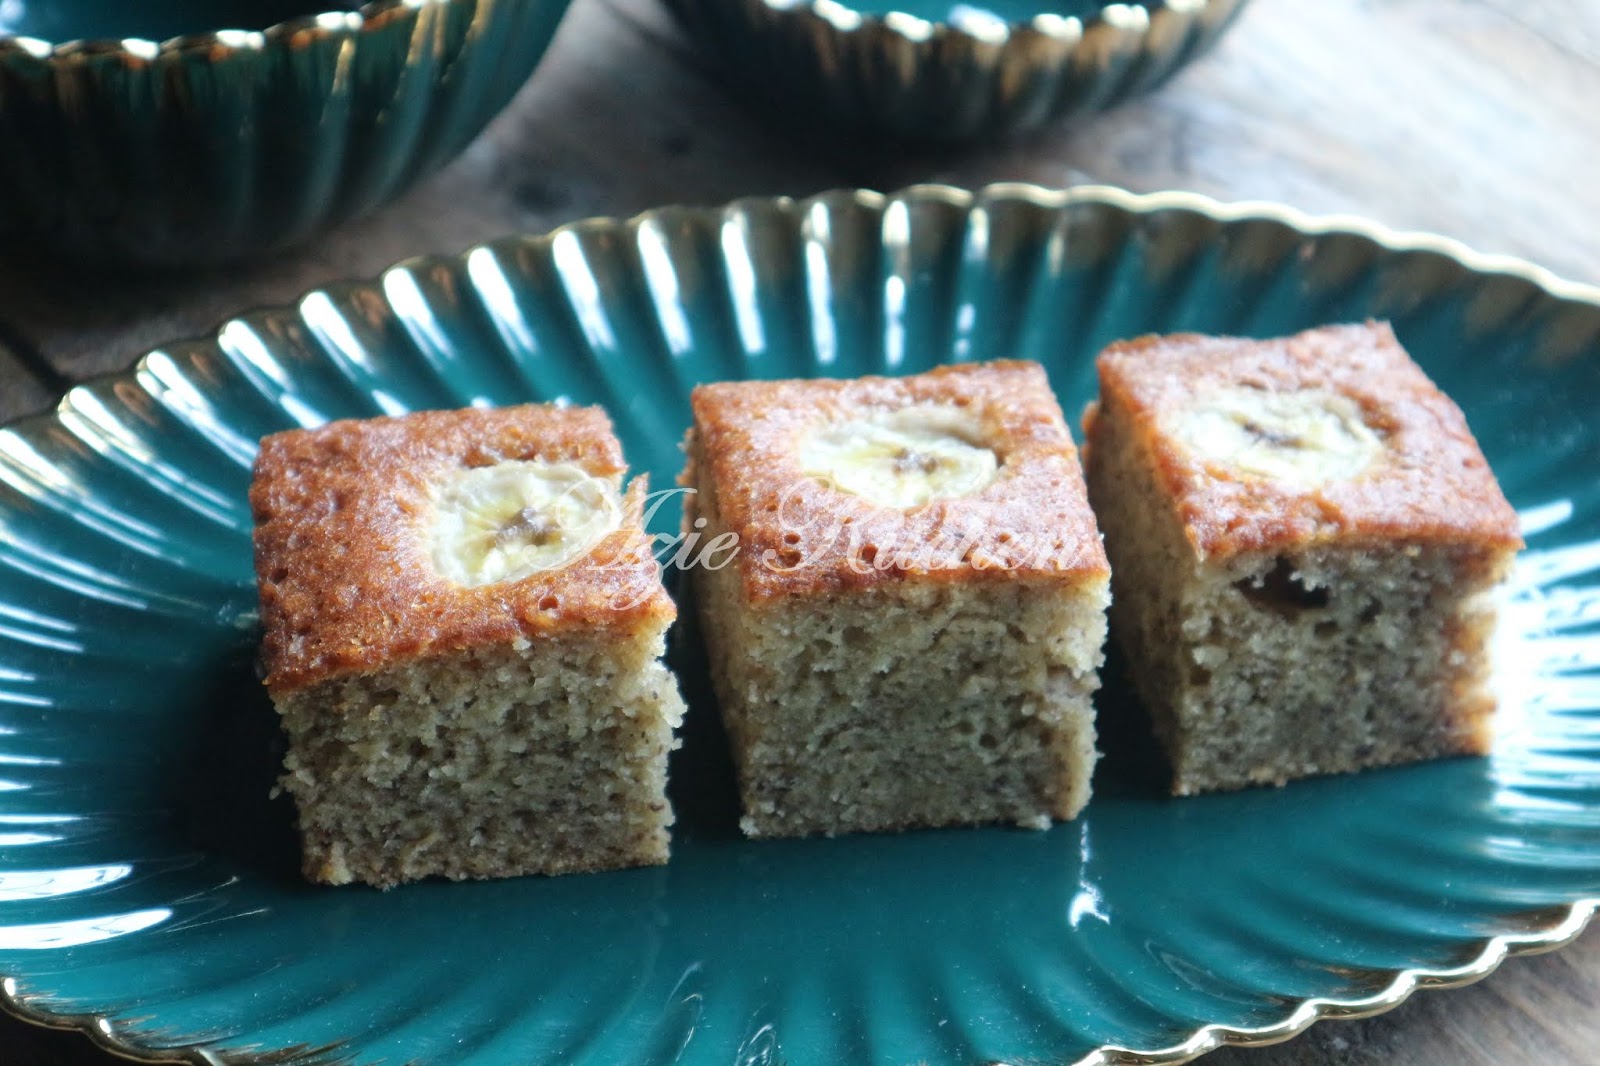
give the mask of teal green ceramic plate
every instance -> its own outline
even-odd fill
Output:
[[[134,370],[72,390],[55,413],[0,430],[0,965],[5,1003],[28,1017],[80,1025],[117,1050],[200,1062],[637,1065],[1174,1062],[1219,1044],[1285,1037],[1319,1017],[1382,1010],[1420,986],[1476,979],[1511,952],[1555,945],[1576,934],[1600,898],[1600,353],[1600,293],[1438,240],[1186,196],[996,187],[975,195],[947,188],[742,202],[720,210],[668,209],[401,265],[374,282],[334,286],[147,355]],[[748,844],[734,830],[732,789],[693,632],[678,631],[671,652],[693,708],[673,778],[680,817],[670,866],[609,874],[369,890],[312,888],[297,877],[290,808],[268,795],[278,755],[276,722],[251,669],[257,630],[245,482],[259,435],[336,417],[553,398],[608,405],[633,462],[666,484],[676,473],[691,384],[717,378],[908,373],[942,361],[1015,355],[1045,362],[1069,411],[1091,397],[1093,354],[1110,339],[1175,328],[1266,335],[1368,316],[1387,318],[1439,384],[1460,401],[1526,527],[1528,543],[1504,614],[1504,725],[1492,755],[1182,801],[1169,800],[1115,660],[1099,707],[1107,752],[1085,816],[1042,833],[998,828]]]

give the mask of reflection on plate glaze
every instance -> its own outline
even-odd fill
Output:
[[[1600,611],[1600,540],[1581,540],[1554,548],[1538,548],[1544,534],[1558,531],[1575,516],[1572,501],[1563,499],[1523,513],[1522,526],[1531,546],[1519,558],[1509,583],[1495,655],[1502,705],[1491,766],[1497,786],[1494,803],[1537,826],[1556,813],[1582,818],[1594,790],[1600,790]]]
[[[0,903],[28,900],[41,900],[101,888],[127,877],[134,867],[124,864],[53,869],[20,870],[0,872]]]
[[[149,930],[172,917],[171,908],[153,908],[146,910],[49,923],[0,925],[0,950],[55,950],[89,945]]]
[[[1081,871],[1077,889],[1068,907],[1068,924],[1074,928],[1087,918],[1093,918],[1103,922],[1110,922],[1110,916],[1104,911],[1104,900],[1097,886],[1087,879],[1086,872],[1090,867],[1091,848],[1089,823],[1085,821],[1081,824],[1079,854]]]
[[[0,808],[6,831],[38,838],[0,853],[0,1003],[31,1016],[90,1027],[116,1049],[147,1057],[175,1043],[193,1064],[266,1057],[280,1066],[388,1061],[480,1066],[581,1060],[707,1066],[750,1054],[793,1062],[1176,1062],[1220,1044],[1280,1040],[1320,1017],[1385,1009],[1417,987],[1481,978],[1509,952],[1556,945],[1579,932],[1600,892],[1600,488],[1592,478],[1600,428],[1586,398],[1600,393],[1600,294],[1435,240],[1188,197],[1001,187],[976,196],[945,188],[670,210],[424,261],[230,324],[214,339],[170,345],[128,374],[76,388],[55,415],[0,430]],[[1104,757],[1083,819],[1040,834],[994,829],[749,844],[736,834],[732,774],[689,609],[668,650],[692,710],[673,764],[674,857],[665,868],[559,879],[409,886],[389,893],[312,888],[298,880],[291,809],[269,796],[282,738],[253,671],[253,584],[245,494],[254,440],[277,429],[394,409],[561,399],[610,407],[631,460],[664,484],[678,471],[688,388],[701,379],[915,371],[963,352],[1041,359],[1069,411],[1093,395],[1093,355],[1108,339],[1176,328],[1266,336],[1368,316],[1393,318],[1404,343],[1464,409],[1511,499],[1522,505],[1528,544],[1504,613],[1512,662],[1505,731],[1492,759],[1463,759],[1175,802],[1163,794],[1160,760],[1112,662],[1099,703]]]

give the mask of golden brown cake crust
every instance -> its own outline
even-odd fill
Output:
[[[262,653],[267,685],[275,696],[333,677],[454,651],[562,630],[660,625],[675,616],[640,524],[646,488],[641,477],[626,492],[623,524],[583,557],[562,568],[516,580],[465,588],[435,574],[427,532],[433,486],[449,471],[512,459],[574,463],[596,477],[619,478],[624,469],[620,446],[602,409],[528,404],[504,409],[421,412],[396,418],[345,421],[272,435],[261,441],[250,498],[255,524],[255,554],[264,632]]]
[[[1445,543],[1481,552],[1488,566],[1521,547],[1517,520],[1459,410],[1408,357],[1386,322],[1314,329],[1289,338],[1263,341],[1189,334],[1144,337],[1111,345],[1098,358],[1102,408],[1134,428],[1180,514],[1188,539],[1200,558],[1299,549],[1327,541]],[[1200,461],[1158,428],[1199,392],[1229,385],[1275,392],[1314,388],[1341,394],[1355,403],[1384,446],[1379,461],[1358,476],[1307,489],[1267,479],[1233,476],[1226,468]],[[1097,411],[1092,405],[1084,418],[1090,449],[1094,446]]]
[[[1110,572],[1070,435],[1042,368],[1027,361],[944,366],[913,377],[715,383],[696,387],[691,398],[695,421],[683,483],[716,498],[699,502],[699,511],[713,512],[741,538],[737,563],[747,599],[757,603],[782,596],[811,595],[914,577],[937,580],[1077,580]],[[804,474],[795,450],[802,434],[815,426],[919,404],[961,407],[973,415],[1000,462],[997,479],[976,493],[903,511],[882,507]]]

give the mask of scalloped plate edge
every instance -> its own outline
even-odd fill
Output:
[[[1454,968],[1414,968],[1397,971],[1385,989],[1371,996],[1348,999],[1317,998],[1302,1000],[1290,1017],[1275,1025],[1257,1028],[1236,1028],[1211,1024],[1197,1029],[1184,1041],[1161,1049],[1141,1050],[1105,1044],[1070,1066],[1177,1066],[1224,1046],[1264,1046],[1293,1039],[1321,1020],[1353,1020],[1384,1013],[1401,1005],[1417,990],[1460,988],[1490,976],[1507,958],[1552,952],[1578,939],[1600,909],[1600,898],[1586,899],[1555,910],[1558,919],[1533,931],[1488,937],[1474,960]],[[295,1057],[334,1051],[337,1045],[324,1049],[281,1049],[267,1053],[220,1054],[196,1047],[163,1051],[139,1044],[136,1030],[123,1031],[111,1017],[98,1014],[60,1014],[31,1006],[10,976],[0,980],[0,1009],[24,1022],[46,1028],[82,1032],[99,1048],[140,1063],[204,1066],[275,1066]],[[1359,969],[1355,974],[1380,975],[1388,971]],[[331,1059],[328,1066],[346,1060]]]
[[[1471,962],[1452,968],[1410,968],[1396,971],[1386,988],[1371,996],[1347,999],[1317,998],[1302,1000],[1287,1019],[1275,1025],[1249,1029],[1208,1024],[1196,1030],[1184,1041],[1166,1048],[1146,1051],[1106,1045],[1079,1060],[1071,1066],[1161,1066],[1184,1063],[1223,1046],[1263,1046],[1291,1039],[1322,1019],[1351,1020],[1382,1014],[1399,1006],[1418,990],[1459,988],[1476,982],[1492,974],[1507,958],[1554,951],[1578,939],[1600,908],[1600,897],[1553,909],[1559,919],[1532,931],[1498,935],[1481,940],[1482,948]],[[1392,971],[1376,970],[1352,970],[1352,975],[1380,975]]]
[[[802,210],[844,196],[880,207],[897,200],[936,200],[963,208],[990,199],[1017,199],[1050,210],[1081,203],[1099,203],[1142,216],[1166,210],[1191,210],[1221,224],[1255,218],[1276,221],[1309,238],[1338,232],[1366,237],[1390,253],[1429,252],[1444,255],[1470,271],[1524,278],[1555,297],[1600,306],[1600,286],[1569,281],[1527,260],[1515,256],[1481,253],[1454,239],[1426,232],[1397,230],[1354,215],[1313,215],[1274,201],[1223,202],[1201,194],[1179,191],[1136,193],[1103,184],[1056,189],[1025,183],[995,183],[972,190],[941,184],[919,184],[887,194],[870,190],[831,190],[800,199],[785,196],[744,198],[719,207],[691,208],[676,205],[649,209],[626,220],[603,215],[570,222],[533,238],[543,244],[569,231],[642,225],[670,212],[697,211],[717,215],[749,203],[768,202]],[[1482,938],[1477,956],[1465,964],[1447,968],[1351,969],[1352,977],[1389,978],[1383,990],[1364,998],[1304,998],[1283,1022],[1253,1029],[1204,1024],[1176,1044],[1151,1050],[1104,1045],[1067,1066],[1176,1066],[1223,1046],[1263,1046],[1289,1040],[1323,1019],[1360,1019],[1393,1010],[1420,989],[1450,989],[1472,984],[1491,974],[1509,957],[1555,951],[1580,937],[1600,909],[1600,896],[1525,912],[1529,929]],[[336,1051],[338,1046],[224,1053],[195,1046],[159,1049],[140,1042],[137,1019],[121,1022],[99,1013],[67,1014],[32,1005],[33,997],[21,991],[14,976],[0,975],[0,1010],[24,1022],[47,1028],[81,1032],[101,1049],[136,1062],[193,1066],[279,1066]],[[100,375],[67,391],[64,403],[77,388],[139,372],[148,356],[141,356],[127,370]],[[367,282],[441,258],[426,255],[403,259]],[[463,259],[500,242],[488,242],[446,259]],[[55,412],[44,412],[7,425],[55,419]],[[327,286],[316,286],[291,302],[293,307]],[[205,336],[212,339],[228,325],[226,321]],[[316,1060],[334,1066],[348,1060]]]

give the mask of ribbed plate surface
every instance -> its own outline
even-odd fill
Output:
[[[76,1020],[125,1051],[178,1051],[196,1062],[527,1064],[1036,1063],[1176,1060],[1219,1043],[1282,1036],[1322,1014],[1381,1010],[1416,986],[1481,977],[1507,952],[1574,936],[1600,895],[1600,359],[1600,294],[1436,240],[1181,195],[1135,197],[1102,188],[1061,195],[1013,185],[970,194],[944,187],[660,211],[398,266],[375,282],[336,286],[149,354],[134,370],[75,389],[54,414],[0,430],[0,973],[10,1007],[41,1018]],[[278,755],[275,720],[253,677],[254,601],[245,488],[258,436],[335,417],[559,397],[609,406],[633,463],[670,485],[693,383],[714,378],[908,372],[947,360],[1019,355],[1046,363],[1069,413],[1092,395],[1091,357],[1109,339],[1174,328],[1265,335],[1367,316],[1391,318],[1413,354],[1465,410],[1529,533],[1504,626],[1505,726],[1493,756],[1181,801],[1168,800],[1114,660],[1100,708],[1108,755],[1086,816],[1042,834],[996,829],[753,844],[740,840],[694,633],[677,632],[672,654],[694,708],[674,775],[680,819],[672,864],[651,871],[374,891],[312,889],[296,877],[290,809],[267,795]]]
[[[1097,0],[987,0],[979,5],[947,0],[665,0],[711,62],[751,93],[784,107],[790,120],[814,123],[830,138],[842,132],[946,143],[1001,138],[1056,122],[1078,120],[1162,85],[1213,44],[1243,9],[1245,0],[1142,0],[1132,3]]]

